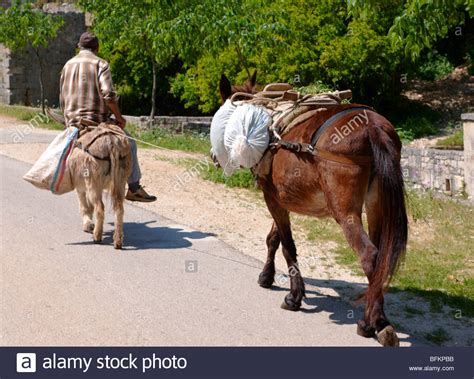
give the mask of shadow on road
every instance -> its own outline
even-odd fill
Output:
[[[156,223],[156,220],[144,222],[139,223],[129,222],[124,223],[124,250],[170,249],[188,248],[193,245],[192,240],[203,239],[211,236],[215,236],[215,234],[196,231],[186,231],[180,228],[176,228],[160,226],[154,227],[149,225]],[[112,227],[112,229],[104,232],[102,244],[109,245],[113,244],[113,223],[109,223]],[[90,239],[85,241],[71,243],[68,245],[90,245],[94,242]]]
[[[330,320],[336,324],[341,325],[354,325],[354,334],[356,330],[357,321],[363,317],[364,307],[363,303],[359,304],[356,300],[361,293],[366,289],[367,285],[363,283],[356,283],[333,279],[329,280],[316,279],[305,277],[304,281],[306,285],[306,297],[303,301],[302,307],[300,311],[303,313],[312,313],[327,312]],[[401,342],[408,342],[413,346],[420,346],[419,342],[411,336],[399,336]],[[338,296],[325,295],[318,292],[317,288],[329,288],[335,290]],[[273,285],[270,289],[274,291],[288,292],[290,288]],[[406,333],[403,329],[397,328]]]

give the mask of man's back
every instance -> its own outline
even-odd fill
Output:
[[[114,91],[108,63],[98,57],[92,52],[88,50],[81,50],[79,54],[67,62],[62,71],[60,83],[60,103],[68,126],[77,126],[81,118],[90,120],[101,123],[107,120],[111,114],[105,102],[112,100],[116,100],[116,94]]]

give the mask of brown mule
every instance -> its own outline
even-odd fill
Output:
[[[284,256],[288,266],[290,279],[290,293],[285,297],[282,308],[294,311],[299,310],[305,294],[304,282],[298,267],[296,249],[291,230],[289,212],[318,217],[332,216],[340,225],[348,243],[357,254],[369,282],[365,296],[366,306],[363,319],[358,322],[357,333],[365,337],[377,337],[382,346],[399,346],[399,340],[384,312],[384,292],[406,248],[407,240],[407,219],[404,198],[404,186],[400,163],[401,142],[394,128],[389,121],[371,109],[360,107],[351,111],[346,111],[332,122],[320,137],[316,146],[319,153],[313,155],[306,152],[296,152],[278,148],[271,150],[271,167],[268,174],[257,177],[258,184],[262,188],[265,200],[274,222],[266,240],[268,249],[266,262],[258,280],[259,285],[268,289],[273,285],[275,273],[275,254],[281,242]],[[335,105],[317,113],[287,133],[282,139],[299,143],[308,143],[318,128],[328,119],[353,105]],[[255,76],[242,87],[232,87],[228,79],[223,75],[220,82],[220,91],[223,102],[237,91],[254,92]],[[361,217],[364,204],[367,213],[368,235],[363,227]],[[368,164],[358,157],[371,158]]]

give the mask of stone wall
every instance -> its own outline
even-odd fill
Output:
[[[57,106],[59,101],[59,80],[62,67],[69,59],[75,55],[75,48],[80,35],[85,31],[85,15],[78,11],[70,4],[59,5],[53,4],[46,4],[44,10],[64,17],[64,24],[55,39],[51,41],[47,49],[40,49],[40,53],[44,67],[44,86],[45,96],[50,106]],[[40,101],[39,67],[37,58],[31,47],[25,51],[11,52],[0,44],[0,103],[11,104],[37,105]]]
[[[10,62],[10,54],[9,50],[5,48],[1,43],[0,46],[0,103],[5,104],[10,104],[10,93],[9,89],[10,85],[9,66]]]
[[[404,177],[407,182],[411,182],[426,189],[431,189],[453,195],[461,195],[465,192],[464,165],[464,152],[453,150],[442,150],[430,148],[403,148],[401,163]]]
[[[142,129],[147,129],[162,128],[168,130],[173,133],[191,132],[201,134],[209,134],[212,117],[185,117],[159,116],[155,117],[153,121],[149,121],[148,117],[144,116],[140,117],[128,116],[124,116],[127,120],[127,122],[136,125]]]
[[[443,150],[431,148],[403,148],[401,162],[404,176],[406,181],[411,182],[424,188],[429,188],[452,195],[467,195],[470,200],[474,201],[474,113],[468,113],[461,116],[463,127],[464,139],[463,143],[464,147],[464,151],[452,150]]]

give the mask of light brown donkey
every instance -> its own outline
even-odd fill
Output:
[[[274,222],[266,241],[268,250],[267,260],[259,277],[259,285],[268,288],[273,285],[275,273],[275,254],[281,242],[284,256],[288,266],[290,278],[290,293],[286,295],[282,308],[297,311],[305,295],[305,286],[298,266],[296,249],[291,230],[289,213],[293,212],[316,217],[332,216],[341,227],[348,243],[357,254],[369,282],[364,298],[366,302],[364,317],[358,322],[357,333],[365,337],[376,337],[383,346],[399,346],[399,341],[394,329],[384,313],[384,293],[406,248],[407,240],[407,219],[404,198],[404,186],[400,163],[401,142],[394,128],[389,121],[368,107],[353,105],[334,105],[314,115],[289,131],[283,138],[297,145],[308,144],[321,126],[329,120],[318,140],[314,152],[290,151],[281,146],[268,151],[271,167],[266,173],[256,177],[263,191],[265,200]],[[254,77],[243,87],[233,88],[226,77],[222,76],[220,86],[222,101],[228,99],[233,93],[243,91],[252,92],[255,81]],[[361,214],[364,204],[368,222],[368,235],[363,227]]]
[[[104,204],[102,199],[104,190],[109,190],[115,215],[113,242],[116,249],[121,249],[123,244],[123,224],[125,191],[126,183],[131,171],[131,153],[128,138],[119,126],[108,124],[102,124],[86,133],[82,133],[77,142],[76,146],[68,159],[68,163],[72,178],[73,184],[78,196],[80,204],[80,210],[83,220],[83,231],[92,232],[94,242],[98,243],[102,241],[104,217]],[[92,219],[95,215],[95,225]]]

